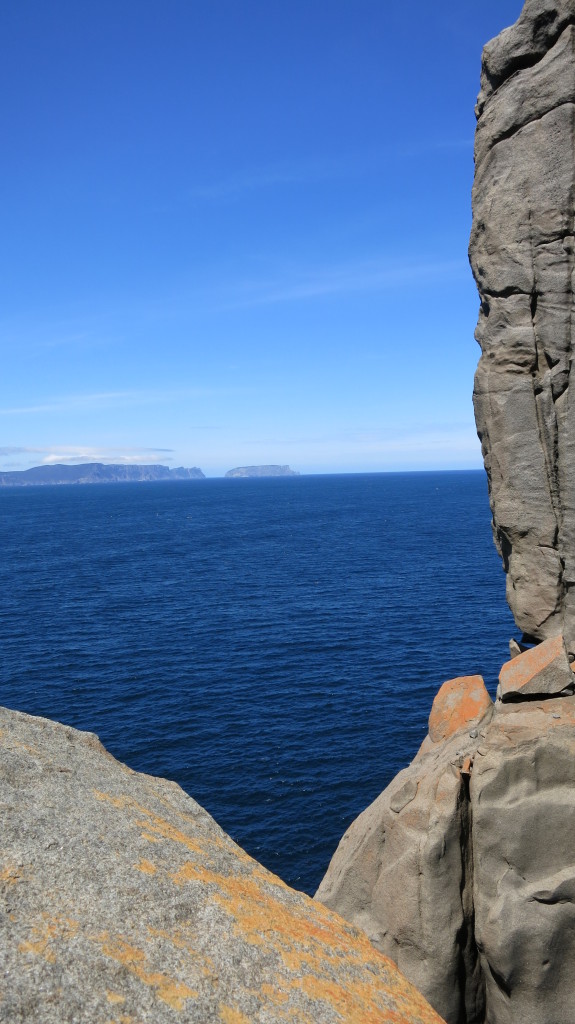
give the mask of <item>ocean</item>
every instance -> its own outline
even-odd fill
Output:
[[[0,489],[0,704],[95,732],[113,754],[136,770],[175,779],[244,849],[294,887],[313,894],[346,827],[410,761],[424,737],[432,699],[444,679],[480,672],[493,695],[510,636],[519,635],[505,601],[505,577],[492,541],[486,479],[480,470],[256,479],[216,479],[180,482]]]

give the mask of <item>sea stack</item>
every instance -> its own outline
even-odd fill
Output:
[[[575,610],[575,391],[570,387],[573,305],[575,170],[575,0],[527,0],[519,20],[485,47],[477,111],[476,162],[470,259],[482,302],[476,336],[482,350],[474,390],[476,418],[488,477],[495,540],[507,573],[507,598],[525,643],[512,643],[512,659],[502,667],[494,705],[478,675],[444,682],[432,706],[428,735],[412,764],[359,816],[342,839],[316,897],[367,932],[375,946],[393,959],[449,1024],[575,1024],[575,1002],[572,965],[575,959]]]
[[[518,626],[530,638],[541,640],[563,632],[570,653],[575,653],[575,390],[569,386],[573,340],[574,204],[575,182],[574,143],[575,105],[575,0],[527,0],[518,21],[485,46],[478,103],[470,258],[481,301],[476,336],[482,351],[475,379],[474,400],[476,419],[488,478],[495,540],[507,574],[507,598]]]

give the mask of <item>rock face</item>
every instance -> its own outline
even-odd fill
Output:
[[[482,302],[476,336],[482,350],[474,390],[476,420],[489,482],[495,539],[507,573],[507,598],[517,623],[527,636],[541,640],[563,632],[570,653],[575,653],[575,390],[570,386],[575,235],[574,223],[575,181],[574,140],[575,112],[575,0],[527,0],[519,20],[484,47],[481,89],[478,100],[470,259]]]
[[[575,953],[575,696],[514,695],[514,701],[487,703],[477,676],[443,684],[430,715],[430,732],[411,766],[399,774],[384,793],[353,823],[337,849],[316,898],[365,930],[376,947],[391,957],[450,1024],[575,1024],[575,1007],[571,966]],[[533,651],[526,651],[502,668],[502,679],[511,668],[530,678]],[[553,680],[560,651],[549,651],[538,668],[540,683],[546,672]],[[454,728],[437,730],[437,724],[451,719]],[[458,690],[462,696],[455,709],[452,702]]]
[[[0,1019],[6,1024],[170,1024],[178,1021],[199,1024],[288,1024],[353,1024],[441,1024],[440,1018],[386,957],[375,951],[365,936],[317,903],[287,887],[236,846],[205,811],[173,783],[132,772],[109,756],[95,736],[0,708],[0,804],[3,810],[0,873]]]

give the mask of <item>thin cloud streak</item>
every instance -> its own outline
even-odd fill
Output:
[[[210,183],[195,185],[186,193],[189,200],[221,201],[239,199],[249,193],[292,186],[303,186],[352,177],[361,177],[380,172],[392,160],[411,159],[433,153],[472,150],[474,142],[472,136],[462,139],[430,140],[406,146],[389,146],[382,151],[353,156],[342,156],[324,159],[306,159],[247,170]]]
[[[442,261],[429,260],[422,263],[370,263],[319,270],[290,283],[285,279],[267,282],[246,282],[236,289],[236,299],[227,304],[228,308],[236,308],[266,305],[326,297],[336,294],[383,290],[408,286],[414,283],[450,281],[461,276],[469,277],[469,269],[466,260]]]
[[[170,448],[119,448],[71,446],[69,447],[56,447],[49,449],[42,459],[42,465],[69,464],[81,464],[87,462],[98,462],[108,464],[148,464],[151,459],[159,455],[163,456],[162,462],[173,462],[172,454],[174,450]]]
[[[147,464],[160,462],[165,463],[174,462],[174,449],[136,446],[117,447],[85,445],[53,445],[51,446],[14,446],[0,448],[1,471],[22,470],[38,465],[50,465],[63,464],[70,465],[95,462],[107,464]],[[15,461],[15,455],[26,457]]]
[[[62,396],[33,405],[7,408],[0,408],[0,416],[11,416],[90,411],[101,408],[138,406],[170,403],[179,400],[217,396],[231,393],[229,389],[191,388],[190,389],[157,391],[124,391]]]

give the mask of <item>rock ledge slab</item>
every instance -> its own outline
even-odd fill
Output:
[[[338,1023],[441,1024],[440,1019],[389,959],[377,952],[357,929],[306,896],[291,889],[244,853],[197,803],[172,782],[135,773],[109,756],[96,737],[49,721],[0,709],[0,803],[2,807],[2,841],[0,865],[0,1018],[4,1024],[167,1024],[178,1022],[237,1024]]]

